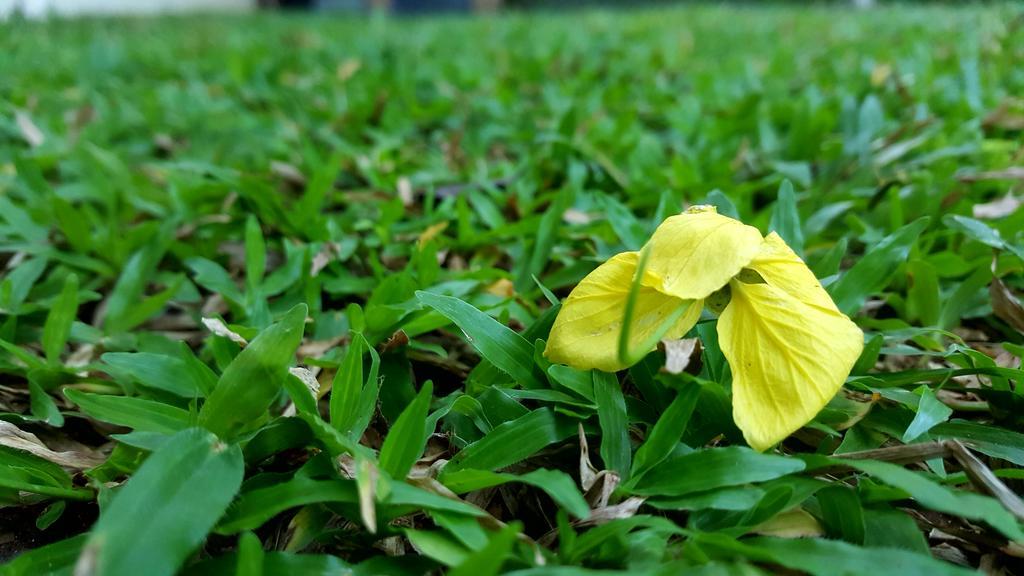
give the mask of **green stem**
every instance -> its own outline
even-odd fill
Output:
[[[625,306],[622,326],[618,343],[618,357],[620,362],[626,365],[632,365],[638,362],[650,351],[655,347],[662,337],[689,309],[695,303],[691,301],[686,301],[664,319],[648,339],[644,341],[635,349],[630,349],[630,335],[633,318],[649,253],[646,246],[641,252],[634,277],[630,287]]]
[[[11,489],[48,496],[73,500],[88,501],[95,499],[95,494],[92,490],[84,489],[64,488],[34,484],[5,479],[0,480],[0,486]]]

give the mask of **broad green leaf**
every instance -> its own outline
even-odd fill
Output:
[[[319,502],[337,502],[351,504],[359,503],[355,482],[347,480],[318,480],[296,474],[294,478],[279,484],[242,493],[227,511],[215,531],[221,534],[232,534],[257,528],[265,522],[280,513],[291,508]]]
[[[918,320],[922,326],[937,326],[940,320],[941,302],[940,288],[937,273],[931,264],[923,260],[913,260],[908,263],[907,317],[912,320]]]
[[[667,458],[679,444],[683,434],[686,430],[701,392],[700,386],[694,383],[689,383],[678,391],[674,399],[666,408],[650,431],[647,438],[637,451],[633,462],[632,477],[637,478]]]
[[[914,419],[903,434],[902,442],[909,443],[926,433],[936,425],[945,421],[953,414],[953,410],[941,402],[930,387],[922,387],[920,402],[917,407],[917,411]]]
[[[441,531],[431,530],[417,530],[408,528],[403,530],[403,533],[413,546],[423,555],[447,566],[453,566],[463,563],[471,552],[466,546],[453,537]]]
[[[111,332],[118,332],[128,330],[147,318],[139,319],[134,309],[142,299],[146,287],[153,277],[159,263],[162,259],[173,234],[173,222],[169,222],[156,234],[158,235],[130,257],[123,269],[107,300],[107,307],[104,327]]]
[[[802,256],[804,251],[804,234],[798,209],[796,197],[792,183],[787,179],[782,182],[778,190],[776,203],[773,210],[768,228],[769,232],[773,231],[778,233],[790,248],[797,254]]]
[[[203,397],[207,391],[212,390],[217,380],[216,375],[207,367],[200,362],[188,362],[177,357],[147,352],[127,353],[104,353],[100,359],[111,368],[110,372],[127,374],[134,381],[146,387],[157,389],[186,398]]]
[[[468,342],[485,358],[526,388],[535,388],[542,387],[541,380],[536,374],[533,358],[534,350],[533,345],[511,329],[458,298],[418,290],[415,295],[421,303],[434,309],[459,327],[466,337]]]
[[[931,429],[930,436],[937,439],[955,438],[961,440],[970,447],[989,456],[1006,460],[1020,466],[1024,466],[1024,434],[989,424],[982,424],[965,420],[954,419],[954,420],[940,424]]]
[[[44,327],[42,338],[42,342],[47,362],[52,365],[59,363],[61,354],[67,342],[78,308],[78,277],[72,273],[67,278],[60,294],[49,311]]]
[[[925,576],[966,576],[974,573],[964,568],[935,559],[930,556],[893,548],[870,548],[858,547],[845,542],[821,539],[801,539],[755,538],[739,542],[717,534],[701,534],[698,539],[701,545],[711,548],[729,558],[740,555],[754,561],[775,564],[817,576],[831,576],[838,574],[898,573],[902,575]]]
[[[199,413],[199,423],[222,438],[231,438],[251,427],[263,417],[273,401],[279,395],[285,379],[289,377],[288,367],[302,338],[307,310],[306,305],[302,304],[294,307],[277,323],[263,330],[231,363],[223,373],[214,391],[210,394]]]
[[[28,383],[30,394],[30,409],[33,416],[53,426],[58,427],[63,426],[64,418],[54,400],[44,388],[39,384],[34,376],[34,371],[30,371],[28,375]]]
[[[81,409],[86,415],[101,421],[131,428],[135,430],[164,433],[173,433],[181,431],[194,423],[194,417],[187,411],[164,403],[140,398],[86,393],[66,387],[63,394]]]
[[[849,466],[864,472],[881,481],[905,492],[925,507],[938,511],[988,523],[1012,540],[1019,541],[1024,539],[1024,534],[1015,518],[993,498],[970,492],[953,490],[932,481],[919,474],[886,462],[863,460],[844,461]]]
[[[626,412],[626,404],[617,378],[614,374],[598,371],[593,371],[594,398],[598,406],[598,419],[601,430],[600,454],[606,469],[617,472],[623,480],[628,480],[631,462],[631,445],[629,437],[629,424]]]
[[[887,286],[901,263],[905,262],[910,251],[921,233],[929,224],[929,218],[922,217],[892,233],[876,245],[868,248],[864,256],[835,283],[831,285],[829,290],[837,307],[846,314],[852,314],[859,310],[868,297],[881,291]]]
[[[260,569],[263,575],[339,576],[351,573],[351,568],[347,563],[335,556],[320,554],[299,554],[277,551],[268,551],[263,554],[262,563]],[[239,562],[237,553],[228,553],[188,566],[187,572],[189,576],[223,576],[236,571]]]
[[[928,542],[911,516],[902,510],[868,508],[863,511],[865,527],[865,535],[864,544],[869,547],[879,547],[900,548],[922,554],[930,554]]]
[[[246,288],[247,294],[258,290],[261,283],[266,269],[266,247],[259,220],[253,215],[249,215],[246,221],[245,232],[245,256]]]
[[[202,542],[218,519],[225,511],[241,485],[244,468],[241,449],[223,444],[212,434],[204,430],[192,428],[178,433],[146,460],[143,464],[116,493],[91,531],[83,552],[85,565],[91,565],[96,574],[107,576],[147,574],[156,576],[176,574],[185,561]]]
[[[703,449],[663,461],[642,477],[630,491],[640,495],[676,496],[723,487],[770,480],[805,469],[805,464],[800,460],[773,455],[761,454],[747,448],[737,447]]]
[[[0,572],[5,576],[73,576],[76,562],[87,539],[87,534],[81,534],[24,552],[0,567]]]
[[[331,387],[330,410],[331,424],[342,433],[351,436],[355,422],[361,416],[358,412],[360,407],[360,396],[364,387],[363,372],[363,356],[367,343],[361,334],[355,333],[352,337],[341,364],[336,373]]]
[[[244,296],[228,272],[216,262],[200,257],[186,259],[185,263],[192,271],[198,284],[213,292],[221,295],[231,301],[237,303],[244,303]]]
[[[239,538],[237,555],[238,559],[235,574],[238,576],[262,576],[263,572],[265,554],[263,548],[262,544],[257,536],[251,532],[244,532]]]
[[[533,411],[515,420],[501,424],[481,439],[465,447],[450,460],[443,470],[443,474],[469,468],[492,470],[513,464],[530,456],[549,445],[574,435],[576,430],[570,425],[560,423],[554,412],[546,408],[541,408]]]
[[[555,470],[539,469],[520,475],[463,468],[464,469],[444,474],[443,482],[447,488],[459,494],[479,490],[512,482],[519,482],[533,486],[544,491],[561,507],[578,518],[584,519],[590,516],[590,510],[571,477],[563,472]]]
[[[381,469],[398,481],[406,477],[418,458],[422,455],[429,433],[426,429],[426,418],[433,391],[433,385],[428,381],[424,385],[413,401],[399,416],[385,438],[380,450],[379,463]]]
[[[821,510],[822,519],[830,537],[841,539],[854,544],[863,544],[865,537],[865,526],[864,511],[856,492],[847,487],[839,485],[833,485],[818,491],[816,497]]]
[[[504,527],[499,533],[493,535],[485,547],[468,555],[463,562],[453,568],[448,574],[452,576],[494,576],[498,574],[507,557],[511,552],[522,526],[516,521]]]

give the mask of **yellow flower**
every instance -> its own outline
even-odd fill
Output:
[[[763,237],[757,229],[717,213],[714,207],[699,206],[663,221],[642,251],[617,254],[584,278],[566,299],[551,331],[544,356],[582,370],[620,371],[640,359],[620,348],[623,343],[631,350],[649,353],[661,338],[680,338],[695,325],[705,305],[720,313],[717,326],[720,346],[732,370],[733,418],[750,446],[763,452],[809,422],[839,390],[863,348],[863,332],[839,310],[807,266],[775,232]],[[636,286],[631,320],[622,343],[625,314],[634,282]],[[634,278],[640,265],[643,276]]]

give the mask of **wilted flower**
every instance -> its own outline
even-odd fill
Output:
[[[717,213],[714,207],[698,206],[662,222],[642,251],[617,254],[585,277],[566,299],[552,329],[544,354],[551,360],[581,369],[622,370],[639,359],[619,349],[631,290],[635,291],[625,344],[646,354],[660,338],[680,338],[695,325],[705,305],[719,313],[717,325],[719,344],[732,370],[733,417],[750,446],[758,450],[768,449],[811,420],[837,392],[863,349],[863,333],[836,305],[805,264],[775,232],[763,237],[757,229]],[[645,262],[641,277],[634,279],[642,255]]]

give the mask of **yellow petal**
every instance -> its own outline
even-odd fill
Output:
[[[553,362],[566,364],[579,369],[597,369],[610,372],[628,368],[618,359],[618,342],[622,327],[625,306],[637,266],[638,252],[620,253],[597,268],[581,281],[564,302],[551,330],[544,355]],[[630,335],[631,348],[652,337],[667,318],[681,307],[689,305],[688,309],[665,334],[664,338],[680,338],[699,320],[701,306],[699,302],[689,302],[663,294],[648,286],[641,286],[637,299]],[[644,284],[654,282],[658,279],[645,274]]]
[[[734,280],[731,285],[731,301],[718,320],[720,346],[733,372],[733,417],[749,445],[759,451],[768,449],[810,421],[840,389],[863,347],[863,334],[855,324],[840,312],[805,303],[780,288],[767,284],[747,284]]]
[[[781,289],[791,296],[806,304],[827,310],[839,312],[836,305],[815,276],[806,265],[803,260],[792,251],[781,237],[772,231],[765,239],[759,252],[747,266],[758,272],[767,283]]]
[[[714,207],[700,206],[692,208],[685,213],[668,218],[657,228],[648,244],[650,252],[648,268],[653,275],[661,279],[661,283],[654,286],[662,292],[684,299],[701,300],[721,288],[755,257],[763,240],[758,229],[743,224],[736,220],[718,214]]]

